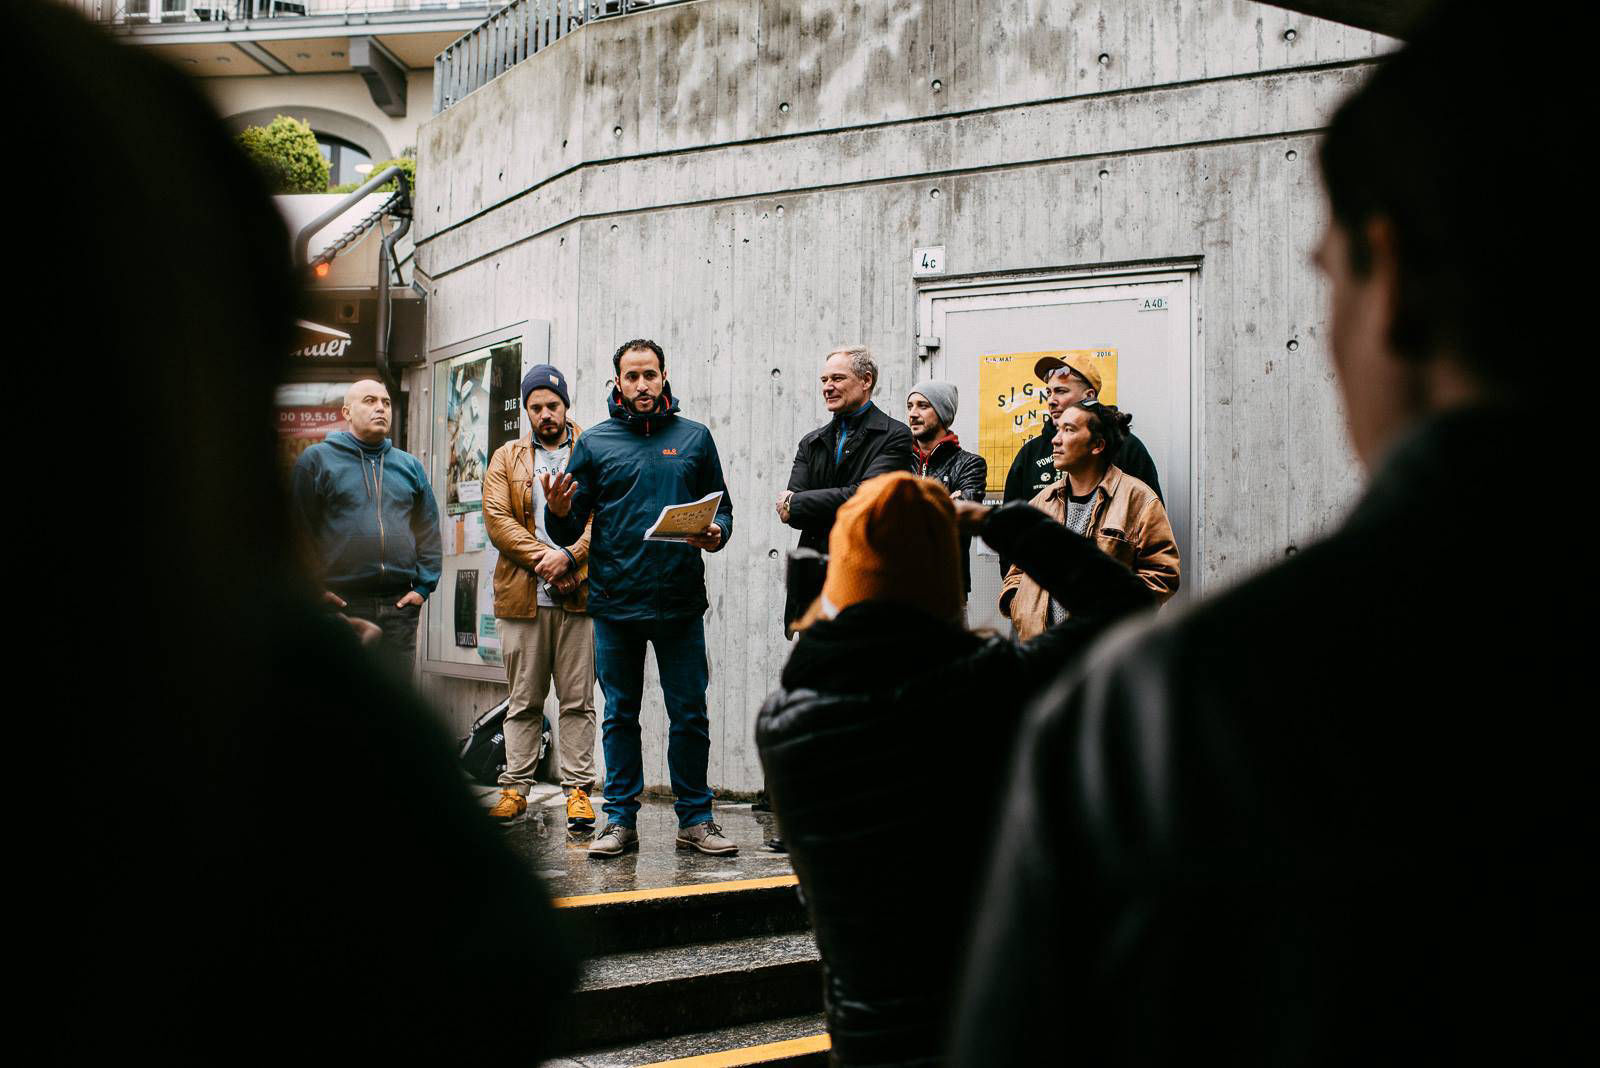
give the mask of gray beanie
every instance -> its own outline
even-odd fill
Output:
[[[944,427],[951,428],[958,408],[958,392],[956,386],[947,382],[931,380],[914,387],[908,391],[907,400],[913,395],[920,394],[931,404]]]

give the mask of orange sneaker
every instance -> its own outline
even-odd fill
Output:
[[[567,800],[568,834],[589,834],[593,832],[595,821],[595,813],[587,794],[582,788],[574,788]]]
[[[501,797],[490,810],[490,817],[501,822],[510,822],[526,812],[527,808],[526,800],[519,791],[513,788],[506,788],[501,790]]]

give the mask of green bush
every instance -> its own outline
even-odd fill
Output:
[[[348,193],[356,190],[374,175],[380,173],[392,165],[398,165],[407,178],[409,190],[414,197],[415,189],[415,159],[410,157],[402,157],[375,163],[368,174],[359,180],[328,188],[329,193]],[[373,192],[393,192],[396,188],[396,184],[392,179]]]
[[[416,169],[416,162],[414,158],[404,157],[396,158],[374,163],[373,168],[367,177],[378,174],[393,165],[400,167],[408,182],[408,190],[414,197],[415,191]],[[380,187],[379,191],[390,192],[395,191],[396,186],[393,180]]]
[[[329,180],[329,165],[320,152],[315,135],[307,122],[279,114],[269,125],[246,127],[237,137],[237,143],[262,171],[272,192],[281,194],[326,192]]]

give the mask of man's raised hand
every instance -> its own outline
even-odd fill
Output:
[[[570,511],[578,486],[575,478],[570,474],[564,472],[554,475],[547,473],[539,475],[547,507],[558,517],[565,517]]]

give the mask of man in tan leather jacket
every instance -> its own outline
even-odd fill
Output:
[[[595,787],[594,744],[595,737],[593,625],[586,613],[589,530],[567,549],[555,545],[545,530],[541,476],[563,472],[580,429],[568,420],[568,380],[551,365],[537,365],[524,376],[520,393],[533,430],[531,436],[505,443],[492,455],[483,481],[483,510],[488,537],[499,553],[493,576],[495,613],[500,631],[510,693],[505,729],[507,765],[498,782],[503,792],[490,815],[505,822],[524,814],[540,752],[544,702],[553,678],[559,704],[557,734],[561,783],[567,795],[568,833],[592,834],[595,816],[589,797]]]
[[[1057,419],[1058,432],[1053,442],[1053,463],[1066,477],[1037,493],[1029,503],[1079,532],[1136,574],[1163,604],[1177,591],[1180,579],[1179,554],[1167,514],[1155,490],[1104,458],[1116,454],[1132,417],[1091,401],[1065,409]],[[1013,565],[1003,581],[998,607],[1010,617],[1018,640],[1028,640],[1044,632],[1052,624],[1049,594],[1036,582]],[[1069,501],[1079,518],[1087,508],[1087,522],[1068,523]],[[1073,496],[1075,482],[1081,483],[1082,496]]]

